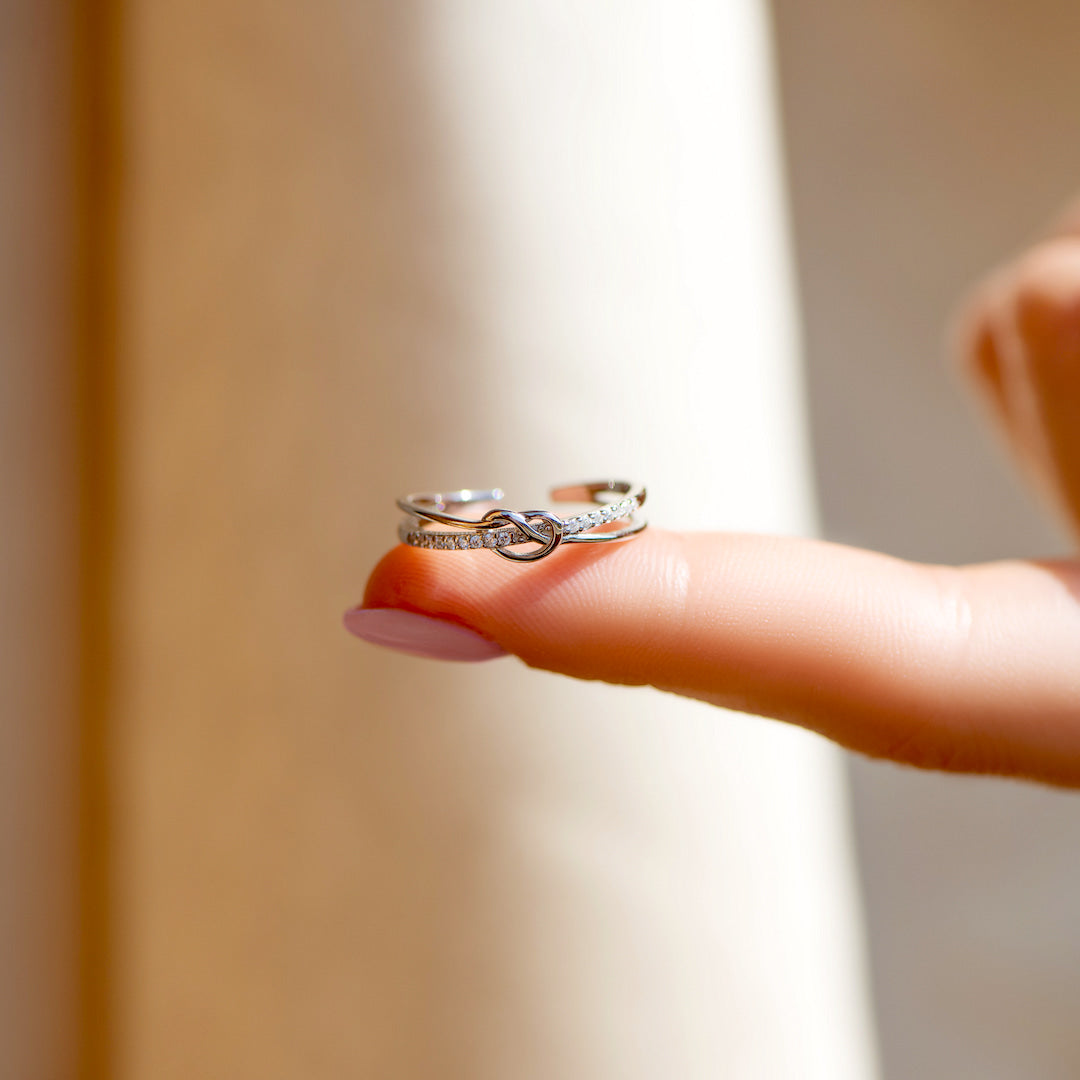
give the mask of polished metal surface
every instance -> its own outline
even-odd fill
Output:
[[[503,558],[528,563],[547,557],[563,543],[607,543],[629,540],[644,529],[648,522],[636,516],[646,498],[646,489],[624,481],[602,480],[563,485],[550,490],[555,502],[589,502],[602,508],[564,518],[546,510],[513,511],[495,505],[478,517],[463,517],[457,511],[493,504],[505,498],[501,488],[480,490],[464,489],[450,492],[410,494],[396,501],[405,516],[398,529],[401,541],[414,546],[440,550],[463,550],[487,547]],[[432,524],[450,526],[452,531],[431,529]],[[523,551],[509,550],[521,545],[538,545]],[[606,527],[619,522],[625,523],[614,529]]]

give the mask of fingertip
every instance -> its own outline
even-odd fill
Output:
[[[532,666],[588,677],[628,680],[626,653],[640,650],[641,626],[677,600],[682,588],[670,567],[682,564],[671,555],[677,536],[651,529],[629,542],[599,545],[564,545],[553,556],[531,563],[510,562],[486,550],[430,551],[400,545],[387,553],[372,571],[364,594],[364,607],[391,607],[456,621],[488,637]]]
[[[1036,376],[1054,378],[1064,370],[1075,373],[1080,356],[1080,243],[1073,237],[1046,242],[1034,249],[1018,263],[1011,282],[1010,301],[1013,325],[1024,350],[1024,359]]]
[[[405,544],[398,544],[382,557],[371,572],[365,587],[363,602],[363,607],[390,607],[407,608],[411,606],[411,597],[423,594],[426,581],[431,578],[434,567],[430,560],[432,554]]]

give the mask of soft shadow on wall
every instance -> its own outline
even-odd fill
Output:
[[[944,358],[944,332],[957,299],[988,267],[1029,243],[1080,188],[1080,150],[1071,103],[1080,100],[1080,9],[1070,0],[1036,0],[1023,6],[974,4],[968,0],[819,0],[772,0],[793,222],[808,360],[808,392],[823,529],[831,538],[926,561],[956,562],[1059,553],[1066,547],[1021,488],[955,383]],[[886,1078],[966,1076],[1052,1080],[1080,1076],[1080,1038],[1074,1021],[1080,995],[1080,940],[1074,917],[1080,906],[1080,801],[1073,795],[1008,782],[940,777],[853,759],[854,802]]]

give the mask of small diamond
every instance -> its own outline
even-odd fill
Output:
[[[497,534],[493,531],[488,530],[482,534],[482,546],[486,548],[493,548],[497,546]]]
[[[468,538],[468,544],[469,548],[478,548],[482,547],[482,541],[483,539],[480,533],[471,533]]]
[[[454,538],[457,549],[465,549],[469,547],[469,537],[465,533]]]

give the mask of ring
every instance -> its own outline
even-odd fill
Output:
[[[496,506],[477,518],[461,517],[454,511],[479,505],[497,503],[505,497],[502,489],[478,490],[466,489],[444,493],[411,494],[396,501],[405,516],[398,529],[401,541],[412,546],[440,550],[491,549],[499,556],[513,561],[528,562],[544,558],[564,543],[608,543],[629,540],[645,529],[647,522],[636,516],[646,497],[646,489],[623,481],[603,480],[568,485],[552,489],[551,498],[557,502],[587,502],[597,504],[600,509],[564,518],[546,510],[513,511]],[[595,532],[599,527],[622,522],[618,528]],[[538,545],[524,552],[510,549],[525,545]],[[433,529],[433,525],[451,526],[451,531]]]

